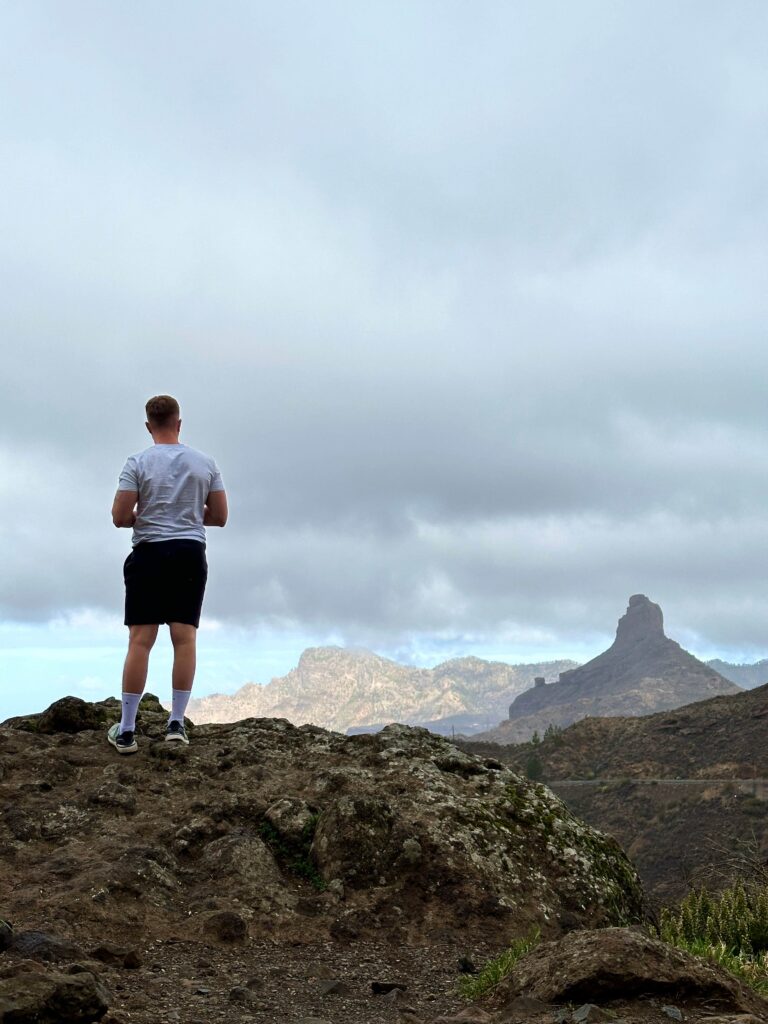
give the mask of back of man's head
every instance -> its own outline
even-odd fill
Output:
[[[160,430],[174,427],[180,418],[180,410],[178,402],[172,397],[168,395],[157,395],[148,400],[145,407],[148,422],[151,428]]]

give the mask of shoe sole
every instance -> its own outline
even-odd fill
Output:
[[[138,751],[138,746],[135,741],[132,746],[128,747],[121,747],[117,745],[117,744],[110,740],[111,745],[115,748],[118,753],[122,755],[127,755],[135,753]]]
[[[108,734],[108,741],[115,749],[119,754],[124,755],[132,754],[138,751],[138,745],[135,740],[130,747],[120,747]]]
[[[189,745],[189,739],[181,736],[177,734],[170,734],[165,736],[165,742],[179,742],[184,744]]]

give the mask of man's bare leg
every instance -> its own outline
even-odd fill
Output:
[[[169,624],[172,644],[174,649],[174,657],[172,677],[172,707],[168,723],[175,722],[184,723],[184,716],[189,700],[196,668],[196,648],[197,628],[190,624],[173,622]],[[169,738],[178,738],[175,734]]]
[[[130,626],[128,653],[125,660],[122,683],[122,689],[124,693],[142,694],[146,683],[148,668],[149,656],[156,639],[159,627],[155,624]]]
[[[155,623],[129,626],[129,644],[123,671],[121,720],[117,729],[117,734],[109,740],[119,747],[119,753],[134,752],[137,748],[132,736],[134,731],[137,711],[146,682],[150,652],[157,636],[158,627]],[[128,747],[116,737],[127,733],[131,734]]]
[[[172,680],[172,689],[191,691],[196,668],[196,645],[197,629],[192,625],[174,622],[169,624],[174,653]]]

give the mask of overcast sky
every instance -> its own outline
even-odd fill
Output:
[[[762,0],[494,2],[304,2],[11,0],[0,7],[0,262],[2,371],[0,375],[0,666],[10,709],[36,687],[118,692],[118,653],[123,642],[121,565],[131,536],[112,527],[108,512],[124,458],[146,446],[143,405],[150,395],[169,391],[182,403],[183,440],[216,456],[231,500],[230,525],[209,533],[210,577],[201,689],[222,689],[290,667],[306,643],[356,643],[421,663],[467,652],[518,660],[597,653],[611,637],[631,593],[644,592],[663,606],[669,633],[700,655],[750,659],[768,655],[767,300],[768,176],[768,7]]]

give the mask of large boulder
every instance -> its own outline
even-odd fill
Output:
[[[597,1003],[643,995],[676,1000],[703,1000],[723,1010],[754,1014],[764,1019],[768,1016],[768,1002],[733,976],[716,965],[652,938],[638,929],[614,928],[575,931],[558,940],[541,944],[518,962],[510,976],[499,986],[494,996],[497,1005],[522,995],[551,1003]]]
[[[102,983],[92,974],[84,973],[73,975],[53,973],[45,974],[26,972],[13,977],[0,980],[0,1021],[35,1024],[86,1024],[101,1020],[108,1008],[108,994]]]
[[[109,710],[105,705],[90,703],[73,696],[66,696],[54,702],[43,712],[35,715],[17,716],[1,724],[10,728],[50,735],[58,733],[66,733],[73,734],[88,730],[105,728],[110,719]]]

